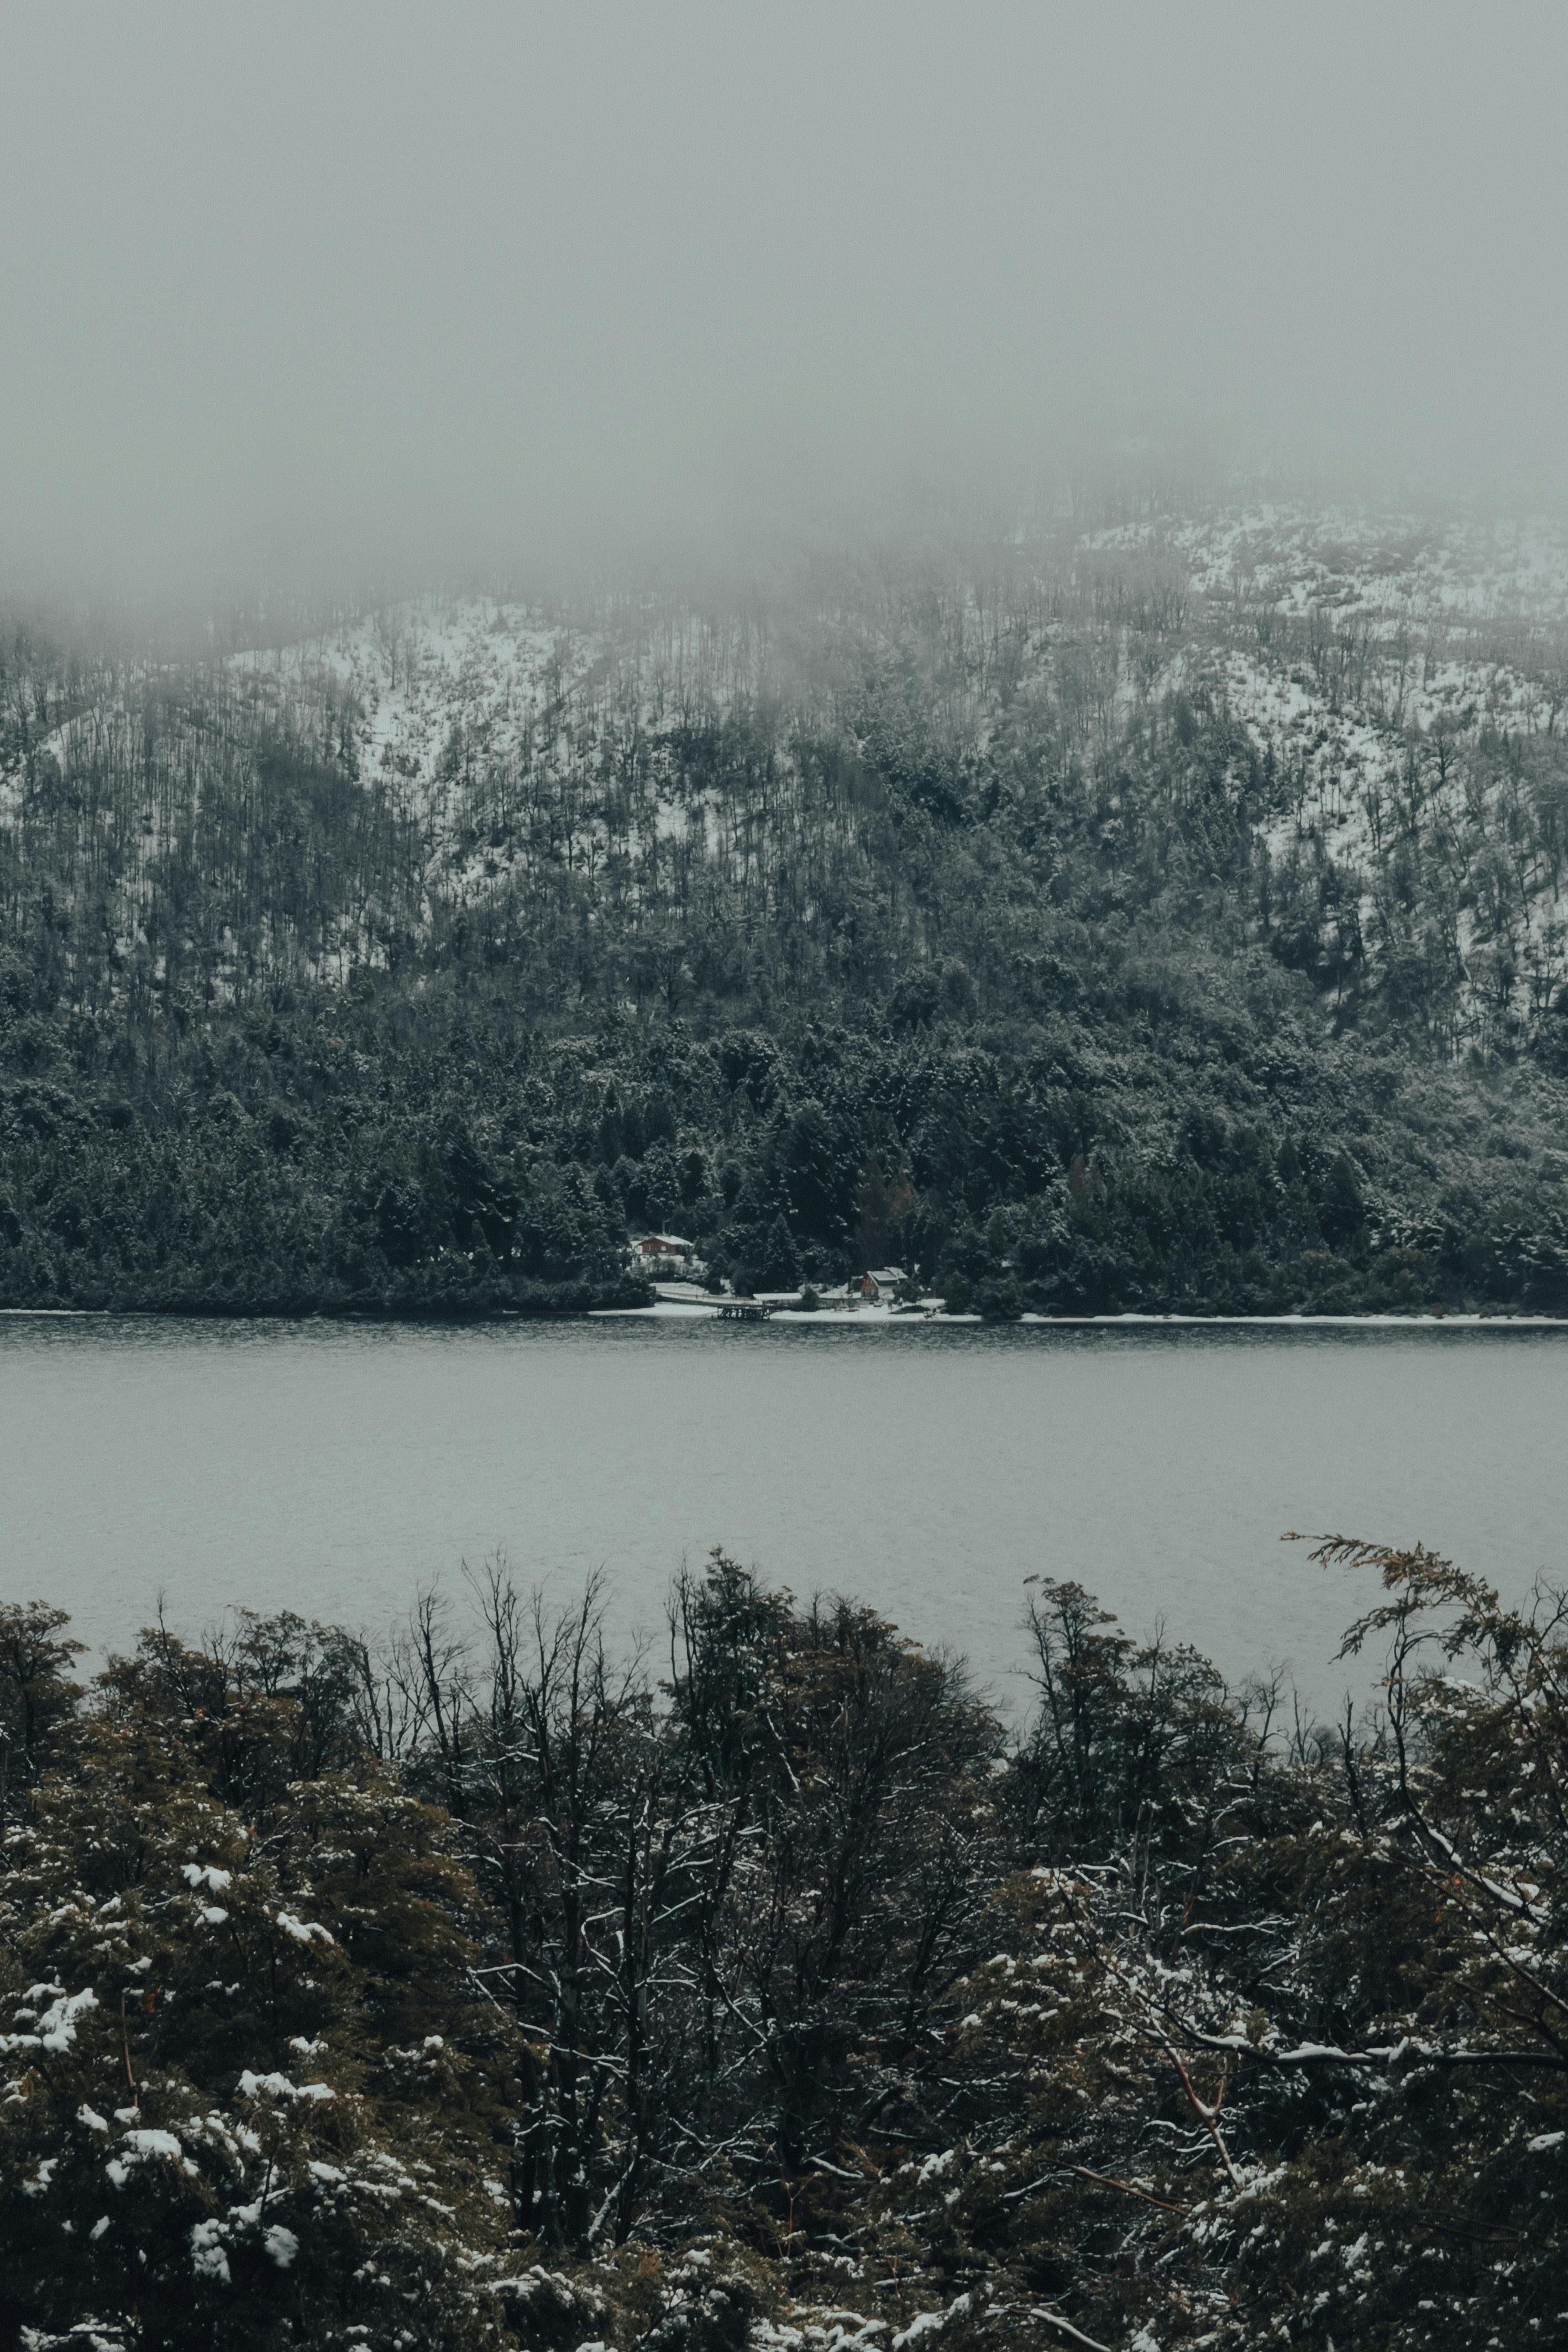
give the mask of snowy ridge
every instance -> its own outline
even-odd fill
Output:
[[[1158,562],[1182,577],[1189,601],[1186,622],[1153,686],[1154,696],[1203,693],[1235,719],[1275,780],[1275,812],[1259,827],[1260,845],[1274,866],[1314,866],[1354,919],[1362,949],[1386,962],[1414,871],[1423,895],[1443,900],[1456,951],[1494,1018],[1525,1021],[1568,975],[1568,873],[1542,840],[1543,804],[1557,796],[1556,747],[1568,727],[1568,532],[1543,522],[1500,526],[1457,520],[1439,529],[1409,516],[1262,505],[1183,520],[1172,527],[1126,526],[1085,539],[1084,552]]]
[[[656,598],[580,620],[487,597],[425,597],[363,614],[285,649],[244,651],[202,672],[107,665],[56,712],[0,742],[0,828],[25,858],[74,827],[70,890],[102,905],[119,965],[144,958],[156,980],[199,950],[221,994],[263,967],[340,980],[451,919],[513,894],[567,893],[628,921],[703,887],[767,896],[781,875],[809,911],[842,866],[810,858],[827,824],[850,839],[862,823],[854,803],[824,797],[801,763],[801,737],[821,712],[850,755],[872,757],[854,709],[855,676],[897,675],[914,605],[877,592],[809,617],[782,664],[764,616],[709,615]],[[1248,790],[1259,852],[1290,899],[1331,905],[1342,959],[1372,982],[1439,934],[1460,978],[1452,1036],[1535,1018],[1568,973],[1568,771],[1557,768],[1568,719],[1568,534],[1554,528],[1256,502],[1088,531],[1051,555],[1010,612],[956,570],[925,597],[922,621],[973,776],[1004,740],[1009,695],[1052,698],[1097,741],[1189,713],[1230,725],[1264,784]],[[309,803],[274,820],[330,866],[347,832],[365,835],[359,869],[301,911],[255,892],[261,863],[234,853],[235,826],[265,820],[278,745]],[[206,874],[214,842],[231,853],[231,881],[204,940],[167,938],[160,913],[173,872]],[[750,731],[717,769],[704,749],[734,713]]]
[[[457,602],[428,599],[390,607],[343,628],[275,655],[251,653],[235,657],[234,668],[262,688],[285,693],[329,677],[350,699],[351,730],[361,781],[384,783],[437,819],[445,804],[444,762],[456,747],[457,757],[497,757],[516,750],[527,733],[566,713],[570,698],[602,656],[602,646],[594,637],[546,626],[526,608],[478,599]]]

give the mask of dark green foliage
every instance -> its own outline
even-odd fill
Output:
[[[989,1312],[1400,1310],[1469,1306],[1568,1312],[1568,1215],[1557,1153],[1568,1115],[1568,992],[1550,910],[1568,855],[1552,646],[1531,637],[1427,641],[1419,662],[1500,661],[1539,707],[1526,724],[1465,704],[1418,725],[1406,708],[1416,656],[1405,625],[1276,610],[1242,579],[1197,594],[1157,546],[1099,551],[1047,537],[1028,548],[965,549],[778,597],[765,622],[653,607],[594,612],[559,636],[528,716],[470,723],[460,702],[433,707],[440,753],[373,758],[360,692],[309,651],[173,668],[109,660],[17,636],[0,651],[0,1301],[214,1310],[484,1314],[635,1299],[626,1231],[679,1224],[721,1272],[768,1289],[897,1261]],[[1225,680],[1258,661],[1322,713],[1315,731],[1272,736],[1239,717]],[[367,620],[389,693],[419,671],[418,623]],[[1371,782],[1333,765],[1343,711],[1381,747]],[[1354,867],[1332,809],[1364,824],[1369,862]]]
[[[768,1591],[722,1554],[674,1589],[664,1681],[606,1656],[594,1597],[552,1619],[495,1567],[472,1581],[473,1621],[431,1592],[383,1651],[294,1617],[248,1617],[200,1651],[155,1628],[79,1702],[54,1612],[12,1610],[4,1672],[34,1709],[0,1866],[0,2345],[201,2352],[300,2344],[816,2352],[889,2336],[980,2352],[1077,2338],[1094,2345],[1464,2352],[1552,2339],[1568,2284],[1558,2179],[1567,2148],[1563,1608],[1519,1614],[1440,1559],[1333,1541],[1321,1554],[1380,1570],[1386,1595],[1348,1638],[1388,1643],[1380,1707],[1333,1730],[1285,1722],[1277,1688],[1232,1689],[1192,1651],[1130,1641],[1079,1586],[1029,1580],[1036,1713],[1009,1738],[950,1661],[928,1656],[864,1609]]]
[[[1323,1040],[1268,959],[1253,953],[1144,1013],[1111,989],[1093,1018],[918,1032],[785,1020],[761,1059],[752,1034],[617,1022],[584,1039],[521,1025],[504,982],[383,988],[364,1001],[305,990],[264,1013],[224,1015],[120,1072],[111,1094],[59,1045],[38,1073],[0,1075],[0,1290],[9,1305],[152,1306],[184,1311],[476,1313],[635,1300],[626,1231],[679,1223],[719,1267],[771,1290],[898,1261],[945,1292],[964,1281],[986,1311],[1340,1312],[1482,1304],[1556,1313],[1568,1302],[1568,1231],[1554,1159],[1559,1081],[1531,1068],[1461,1074],[1398,1056],[1385,1044]]]
[[[70,1663],[84,1646],[65,1637],[66,1613],[37,1602],[26,1606],[0,1603],[0,1829],[24,1790],[32,1786],[49,1758],[54,1742],[71,1716],[80,1690],[69,1678]]]

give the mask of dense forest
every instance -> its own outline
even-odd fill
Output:
[[[1025,1633],[1037,1709],[1008,1734],[952,1658],[928,1654],[852,1601],[770,1591],[722,1555],[676,1584],[659,1655],[608,1656],[593,1595],[553,1617],[493,1565],[455,1593],[429,1591],[384,1644],[295,1618],[241,1615],[193,1647],[161,1622],[81,1690],[65,1620],[42,1603],[0,1609],[0,2342],[30,2352],[526,2347],[550,2352],[974,2352],[1333,2346],[1340,2352],[1462,2352],[1561,2341],[1568,2287],[1564,1753],[1568,1671],[1561,1602],[1521,1615],[1442,1559],[1334,1541],[1321,1553],[1381,1576],[1347,1644],[1387,1654],[1377,1711],[1312,1728],[1270,1686],[1232,1689],[1190,1649],[1132,1643],[1079,1586],[1033,1580]]]
[[[476,596],[325,615],[234,614],[193,653],[59,615],[17,618],[0,649],[0,1299],[11,1305],[476,1314],[636,1299],[627,1233],[669,1224],[697,1241],[717,1280],[776,1290],[894,1260],[957,1308],[1033,1312],[1568,1308],[1567,549],[1548,535],[1456,519],[1185,508],[1152,498],[827,562],[737,592],[618,593],[569,608]]]

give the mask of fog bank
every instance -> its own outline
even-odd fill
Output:
[[[1553,8],[1022,5],[576,6],[154,5],[116,13],[57,1],[5,12],[12,105],[0,157],[0,581],[8,588],[198,593],[251,583],[534,571],[601,551],[725,545],[829,527],[899,498],[1026,495],[1084,465],[1152,449],[1218,475],[1239,465],[1543,503],[1563,491],[1565,150],[1555,118],[1568,62],[1568,18]]]

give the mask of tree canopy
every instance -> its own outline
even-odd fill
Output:
[[[695,1238],[718,1274],[755,1288],[839,1282],[882,1253],[988,1313],[1496,1307],[1559,1313],[1568,1302],[1564,864],[1563,618],[1481,533],[1309,518],[1292,525],[1152,502],[1141,509],[867,556],[728,602],[659,593],[545,611],[484,598],[338,614],[270,634],[263,616],[178,662],[37,623],[0,642],[0,1298],[12,1305],[477,1314],[632,1300],[627,1231],[665,1225]]]
[[[387,1642],[244,1612],[197,1648],[160,1623],[81,1691],[62,1619],[38,1603],[0,1612],[5,1805],[0,1911],[0,2324],[16,2347],[607,2346],[758,2352],[925,2343],[958,2352],[1004,2346],[1466,2347],[1552,2340],[1566,2286],[1559,2172],[1568,2152],[1563,1886],[1564,1610],[1548,1595],[1525,1612],[1432,1554],[1332,1542],[1383,1586],[1346,1643],[1386,1652],[1377,1706],[1332,1727],[1303,1723],[1277,1687],[1231,1688],[1192,1650],[1131,1640],[1077,1585],[1032,1581],[1023,1638],[1038,1705],[1009,1734],[951,1659],[925,1653],[850,1600],[795,1601],[720,1556],[674,1588],[663,1654],[615,1659],[602,1643],[597,1593],[554,1615],[493,1564],[453,1593],[429,1591]]]

